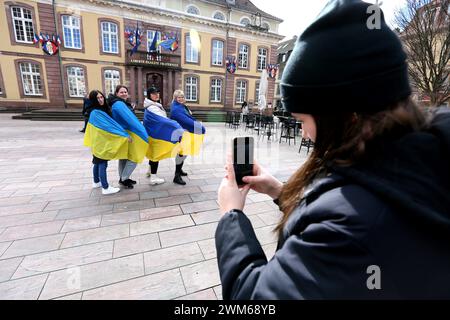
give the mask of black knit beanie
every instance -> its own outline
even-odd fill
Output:
[[[408,97],[411,93],[407,70],[406,56],[398,37],[387,25],[381,12],[381,29],[369,29],[367,22],[373,13],[368,7],[372,5],[359,0],[330,0],[316,20],[304,32],[299,38],[283,73],[281,84],[281,92],[283,104],[287,111],[296,113],[319,114],[349,112],[372,113],[384,110],[388,107]]]

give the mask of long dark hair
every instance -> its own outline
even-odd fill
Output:
[[[111,110],[109,106],[108,102],[105,96],[101,91],[97,90],[92,90],[89,94],[89,98],[92,104],[91,107],[92,110],[97,109],[105,112],[109,115],[111,115]],[[99,103],[97,97],[99,93],[103,97],[104,103],[104,104],[102,107]]]
[[[314,150],[302,167],[294,174],[284,186],[279,198],[281,211],[285,214],[275,230],[281,233],[289,217],[302,199],[304,190],[318,175],[328,171],[329,167],[334,165],[341,166],[348,166],[365,161],[375,155],[380,141],[400,137],[409,132],[421,130],[426,124],[425,116],[409,98],[383,111],[375,114],[364,114],[348,113],[329,115],[313,115],[316,124],[317,132]]]
[[[107,103],[105,95],[100,91],[98,90],[92,90],[89,94],[89,98],[91,101],[93,106],[99,108],[103,108],[107,107]],[[100,106],[100,105],[97,98],[98,94],[102,95],[104,100],[104,106]]]

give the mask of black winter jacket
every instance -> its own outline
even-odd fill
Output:
[[[113,104],[118,101],[120,101],[126,104],[127,107],[134,113],[135,113],[135,111],[132,106],[131,103],[126,100],[124,100],[121,98],[113,94],[109,94],[107,101],[108,105],[112,108]]]
[[[368,163],[359,166],[332,168],[327,176],[314,182],[306,192],[298,207],[290,217],[285,227],[274,257],[268,262],[249,220],[242,212],[233,210],[225,215],[219,223],[216,233],[216,246],[224,299],[427,299],[450,298],[450,110],[437,114],[427,130],[408,134],[395,141],[387,142],[379,156]],[[379,279],[380,289],[373,288]]]

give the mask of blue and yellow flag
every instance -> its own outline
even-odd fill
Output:
[[[185,155],[199,155],[201,147],[203,143],[204,137],[206,131],[203,125],[199,122],[189,113],[187,109],[184,105],[174,101],[171,106],[171,119],[177,121],[185,131],[182,138],[181,143],[181,147],[180,154]]]
[[[131,137],[133,142],[129,143],[128,152],[128,156],[124,158],[137,163],[141,163],[144,159],[148,149],[148,135],[143,125],[133,113],[129,109],[124,102],[120,101],[116,101],[112,106],[112,115],[115,120],[126,130]]]
[[[179,143],[184,132],[184,130],[176,121],[165,118],[147,110],[144,112],[144,126],[149,136],[149,146],[147,154],[147,158],[153,161],[159,161],[168,158],[175,157],[179,151],[180,147]]]
[[[128,154],[128,139],[129,135],[117,122],[104,112],[99,110],[93,110],[90,114],[88,125],[87,125],[84,137],[84,145],[91,148],[92,154],[98,158],[106,160],[121,159],[127,158]]]

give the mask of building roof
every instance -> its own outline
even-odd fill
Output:
[[[275,20],[281,23],[283,20],[267,13],[257,7],[249,0],[235,0],[235,4],[233,5],[229,5],[233,8],[237,8],[235,9],[243,11],[253,14],[256,13],[260,13],[262,17],[264,17],[270,19]],[[227,6],[227,0],[203,0],[203,1],[211,3],[223,5],[223,6]]]
[[[293,38],[286,41],[280,42],[278,45],[277,52],[278,54],[287,53],[293,50],[296,42],[297,40],[297,36],[294,36]]]

